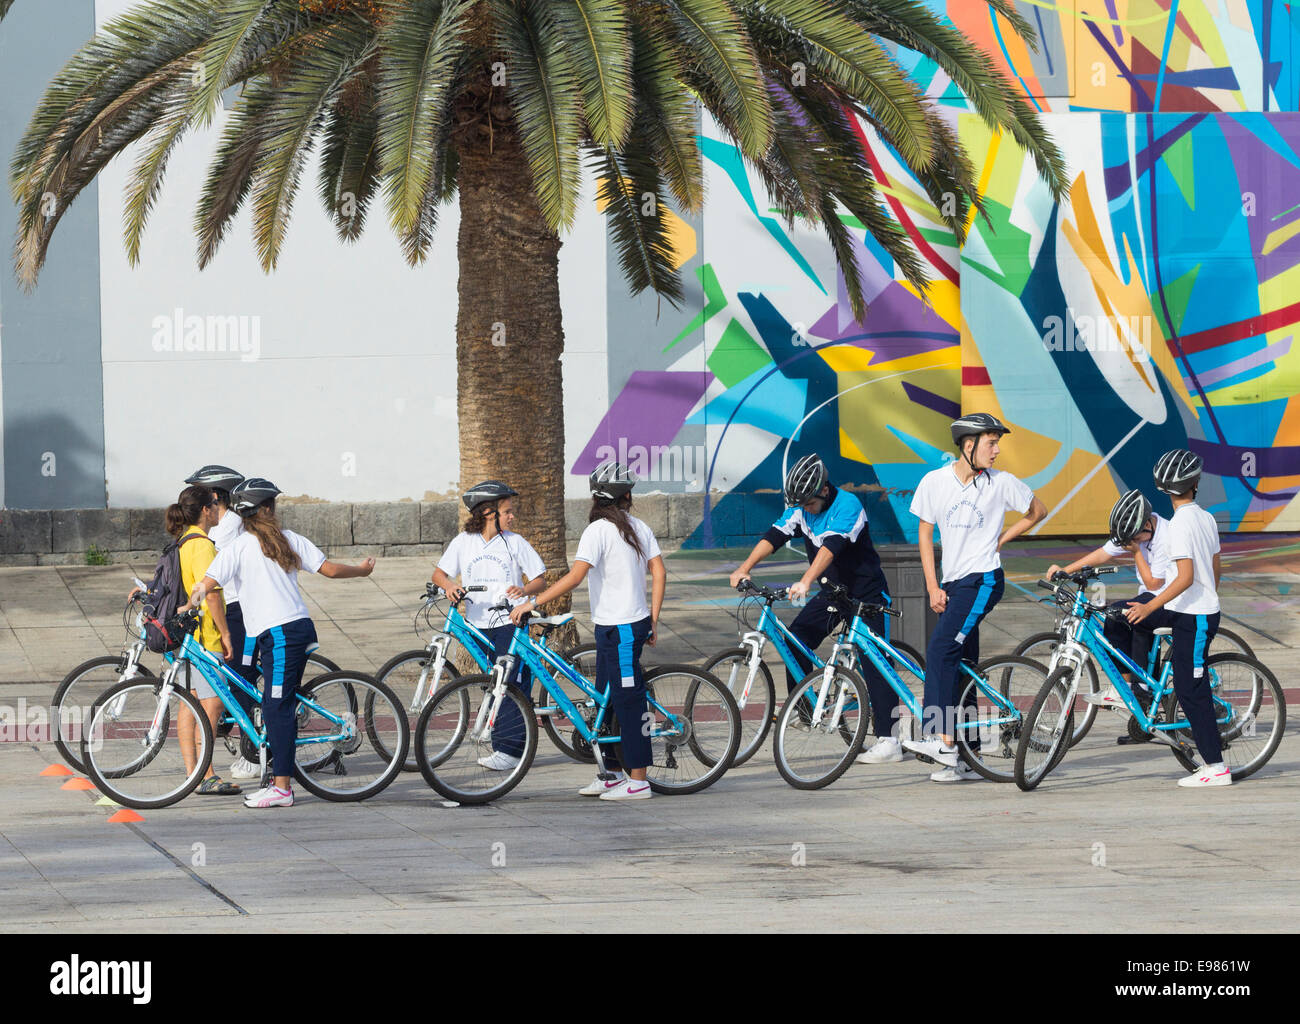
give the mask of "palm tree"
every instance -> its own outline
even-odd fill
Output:
[[[18,279],[33,288],[54,232],[68,205],[115,154],[141,143],[126,198],[125,246],[133,263],[171,151],[190,128],[211,123],[223,93],[240,86],[202,190],[195,219],[198,265],[210,262],[238,209],[250,201],[256,248],[267,273],[276,266],[305,162],[315,147],[321,154],[318,194],[343,241],[357,239],[376,194],[412,265],[425,259],[442,205],[459,199],[457,355],[461,482],[503,477],[522,491],[521,517],[547,565],[564,566],[562,324],[557,272],[560,236],[575,220],[583,161],[594,167],[623,273],[634,294],[649,288],[676,305],[684,296],[667,239],[665,209],[701,210],[703,171],[695,132],[698,102],[733,140],[786,217],[821,225],[833,246],[855,315],[865,314],[854,240],[838,213],[841,207],[865,225],[913,284],[925,287],[925,268],[900,227],[887,216],[850,119],[861,118],[901,155],[959,240],[965,237],[968,208],[981,205],[970,162],[946,122],[881,45],[889,40],[938,62],[984,120],[1028,150],[1055,198],[1066,193],[1063,162],[1032,110],[988,57],[916,0],[148,0],[114,21],[72,58],[47,89],[12,160],[10,184],[21,213],[14,253]],[[1012,30],[1034,47],[1034,33],[1009,0],[986,0]]]

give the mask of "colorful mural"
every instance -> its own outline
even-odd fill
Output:
[[[776,503],[784,464],[810,449],[827,456],[833,477],[861,493],[878,540],[915,539],[915,520],[906,512],[915,482],[950,455],[947,424],[961,409],[993,411],[1014,429],[998,465],[1026,478],[1051,509],[1043,534],[1100,533],[1116,495],[1138,485],[1169,510],[1150,484],[1150,466],[1160,451],[1186,445],[1206,457],[1207,473],[1200,497],[1226,531],[1300,530],[1300,258],[1300,5],[1271,0],[1022,0],[1017,7],[1039,30],[1043,46],[1033,55],[975,0],[930,0],[929,5],[987,50],[1039,110],[1071,167],[1072,198],[1057,207],[1016,145],[992,134],[932,62],[904,52],[897,56],[918,82],[947,108],[977,169],[990,220],[976,220],[960,253],[920,187],[889,148],[865,128],[860,138],[891,215],[904,227],[929,266],[932,286],[918,295],[855,220],[870,308],[862,323],[853,320],[825,237],[782,220],[732,147],[706,123],[700,136],[709,180],[704,216],[674,234],[683,268],[699,285],[698,301],[680,316],[662,315],[636,337],[619,328],[647,311],[611,272],[608,289],[611,409],[572,471],[585,474],[600,456],[625,456],[666,490],[711,490],[694,544],[745,543]]]

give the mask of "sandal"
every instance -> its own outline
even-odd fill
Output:
[[[242,791],[239,785],[223,780],[218,776],[214,775],[203,780],[196,792],[203,795],[238,795]]]

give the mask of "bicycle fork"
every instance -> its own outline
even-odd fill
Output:
[[[848,694],[848,688],[842,685],[838,689],[829,718],[823,726],[822,718],[826,711],[832,681],[840,664],[840,655],[852,649],[853,645],[836,643],[824,667],[822,682],[818,692],[818,696],[811,715],[810,728],[822,727],[828,732],[833,732],[838,728]]]

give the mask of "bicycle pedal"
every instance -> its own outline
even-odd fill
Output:
[[[937,762],[932,758],[926,755],[914,752],[914,755],[917,760],[927,764],[936,764]]]

